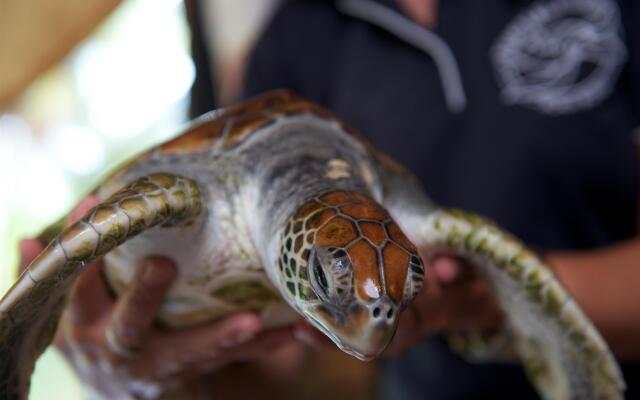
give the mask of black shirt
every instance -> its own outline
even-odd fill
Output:
[[[548,249],[586,249],[607,245],[636,235],[638,178],[633,133],[640,117],[640,4],[632,1],[596,0],[533,1],[501,0],[440,0],[435,40],[452,52],[455,67],[443,70],[441,56],[420,47],[420,28],[403,16],[393,1],[356,1],[359,11],[349,12],[342,1],[288,1],[274,16],[255,48],[246,77],[246,95],[284,86],[329,108],[418,175],[428,193],[440,204],[471,210],[490,217],[534,247]],[[534,397],[519,367],[495,364],[471,365],[449,351],[439,338],[431,338],[404,356],[385,360],[383,392],[388,399],[519,398]],[[459,113],[448,103],[453,93],[443,85],[444,75],[460,79],[467,106]],[[625,369],[630,398],[637,395],[638,373],[629,365]],[[376,6],[383,6],[387,20],[380,21],[366,13]],[[409,40],[389,22],[389,17],[413,33]]]

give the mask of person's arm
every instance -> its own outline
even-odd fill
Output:
[[[586,251],[548,253],[546,257],[560,279],[574,296],[579,304],[601,332],[618,358],[622,360],[640,360],[640,283],[640,237],[620,243],[605,248]],[[640,1],[620,2],[622,20],[625,32],[624,36],[628,55],[626,64],[622,71],[620,78],[625,90],[636,125],[640,127]],[[638,153],[640,157],[640,149],[636,143]]]
[[[622,360],[640,359],[640,290],[640,237],[632,240],[599,250],[551,253],[544,258],[551,264],[559,278],[574,296],[579,304],[603,335],[618,358]]]

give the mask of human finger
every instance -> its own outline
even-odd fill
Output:
[[[240,347],[254,339],[262,329],[262,324],[259,317],[253,313],[245,312],[233,315],[215,323],[211,324],[161,333],[152,337],[139,358],[145,368],[158,374],[155,378],[163,378],[183,376],[187,370],[191,371],[212,363],[223,363],[229,360],[230,356],[225,354],[235,348]]]
[[[101,275],[101,262],[97,260],[85,266],[74,287],[67,310],[67,316],[71,317],[76,326],[81,329],[85,327],[90,323],[104,317],[106,313],[110,311],[113,305],[113,301],[109,292]],[[99,204],[100,200],[94,196],[89,196],[79,202],[69,214],[68,218],[65,225],[68,226],[74,223],[81,218],[92,208]]]
[[[436,277],[440,283],[444,284],[448,284],[454,282],[459,276],[461,274],[462,264],[459,260],[452,257],[444,256],[436,257],[431,264],[434,271]]]
[[[431,258],[429,264],[434,273],[433,275],[439,284],[444,286],[455,285],[475,280],[477,277],[477,272],[473,265],[462,258],[444,253],[446,254],[439,254]]]
[[[226,357],[231,360],[240,361],[245,361],[266,355],[271,354],[284,346],[295,342],[292,327],[281,327],[279,328],[274,328],[260,332],[251,340],[242,344],[226,348],[224,352]]]
[[[167,258],[159,257],[152,257],[144,261],[142,266],[137,269],[130,286],[117,302],[106,331],[107,339],[113,350],[121,355],[130,355],[138,351],[146,337],[148,332],[167,291],[177,276],[177,271],[173,262]]]
[[[67,310],[67,314],[76,325],[83,327],[94,321],[102,318],[111,311],[114,302],[101,273],[101,269],[102,265],[100,261],[94,261],[85,267],[74,287]]]
[[[323,334],[317,329],[305,323],[301,323],[293,327],[293,337],[298,341],[314,349],[319,350],[323,348],[332,344],[331,340],[327,336]]]
[[[234,347],[223,349],[219,355],[208,360],[201,361],[196,364],[190,365],[188,369],[191,373],[202,374],[209,373],[230,363],[254,360],[273,354],[288,345],[295,343],[292,329],[288,328],[277,328],[261,332],[253,339],[248,342]]]
[[[493,294],[490,291],[485,281],[478,280],[473,282],[453,288],[447,295],[450,307],[449,314],[452,316],[449,324],[449,329],[492,329],[498,326],[502,319],[502,313]]]
[[[222,349],[231,348],[245,343],[255,338],[258,333],[263,329],[262,323],[256,314],[248,312],[243,312],[228,317],[215,323],[179,330],[164,332],[153,340],[149,347],[149,352],[156,352],[160,355],[169,354],[166,358],[181,358],[188,361],[203,356],[208,352],[216,354]]]
[[[19,246],[19,270],[21,274],[26,268],[37,256],[43,249],[44,247],[40,241],[33,239],[26,239],[20,241]]]
[[[44,248],[44,246],[38,239],[27,239],[21,241],[19,245],[20,258],[19,265],[19,271],[22,272],[37,256]],[[81,201],[70,213],[66,226],[68,226],[75,222],[91,208],[98,204],[99,201],[96,197],[90,196]]]
[[[100,204],[100,200],[95,196],[88,196],[79,202],[69,214],[65,225],[69,226],[76,222],[80,219],[91,209],[99,204]]]

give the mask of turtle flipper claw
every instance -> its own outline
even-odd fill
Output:
[[[86,264],[143,231],[156,226],[172,226],[188,223],[199,215],[202,210],[202,198],[198,184],[191,180],[170,174],[159,173],[140,178],[88,212],[86,216],[67,228],[48,245],[45,249],[28,267],[0,301],[0,399],[23,399],[28,397],[29,380],[37,358],[51,341],[55,333],[58,320],[64,305],[67,293],[78,275]]]

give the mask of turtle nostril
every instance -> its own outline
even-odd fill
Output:
[[[373,316],[374,318],[378,318],[380,314],[381,311],[379,307],[375,307],[373,311]]]
[[[387,313],[387,319],[391,319],[392,318],[394,314],[393,309],[389,309]]]

